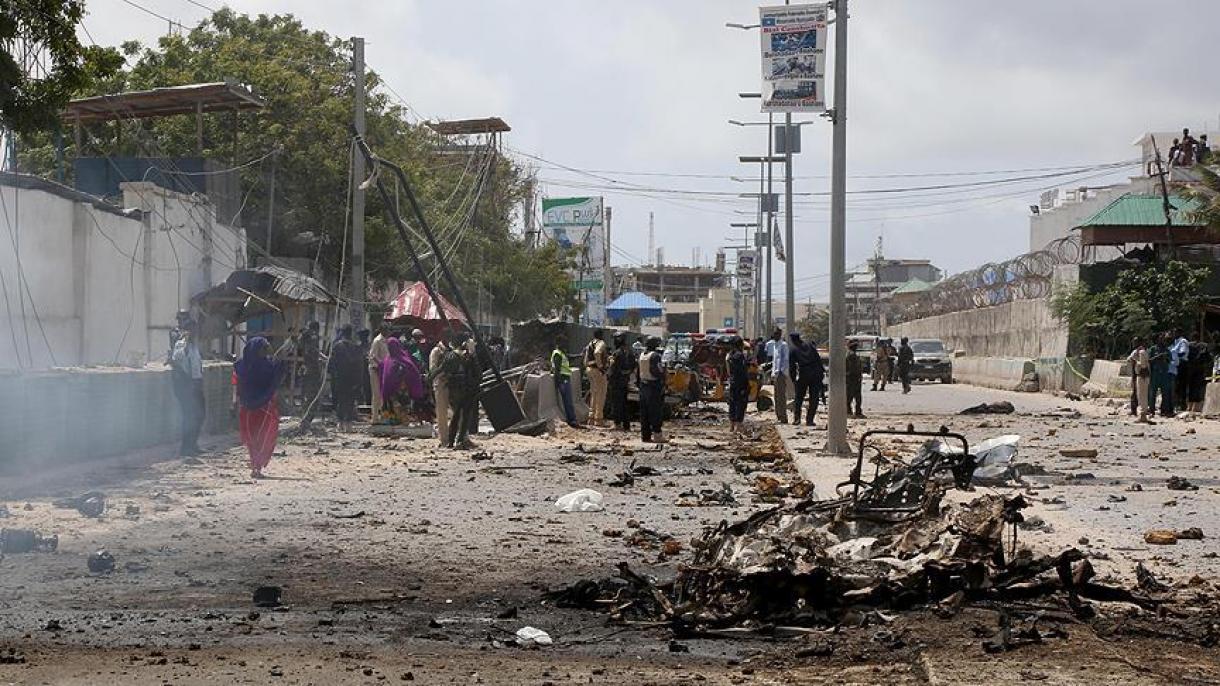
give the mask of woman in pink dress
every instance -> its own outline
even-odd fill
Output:
[[[254,337],[247,342],[241,359],[235,363],[234,369],[237,380],[237,393],[240,406],[239,415],[240,438],[248,450],[252,477],[257,479],[263,478],[263,469],[267,466],[276,447],[279,425],[279,412],[276,393],[284,372],[284,364],[269,355],[270,344],[264,337]]]

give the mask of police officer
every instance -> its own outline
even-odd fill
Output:
[[[631,431],[631,418],[628,403],[629,386],[631,378],[636,372],[638,362],[634,353],[626,341],[626,334],[619,332],[613,335],[614,350],[612,352],[608,377],[608,399],[609,417],[621,431]]]
[[[662,364],[662,355],[660,351],[661,338],[652,336],[647,339],[644,353],[640,356],[637,367],[637,381],[639,389],[641,413],[641,437],[644,442],[666,443],[663,433],[664,392],[665,388],[666,372]]]

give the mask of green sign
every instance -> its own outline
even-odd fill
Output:
[[[601,291],[603,288],[603,282],[600,280],[583,280],[574,282],[575,289],[585,291]]]

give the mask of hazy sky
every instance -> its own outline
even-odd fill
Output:
[[[757,23],[757,4],[733,0],[406,0],[355,4],[330,0],[230,0],[229,7],[248,13],[294,13],[309,27],[367,39],[367,60],[423,117],[447,119],[499,115],[512,125],[505,145],[568,167],[597,171],[604,181],[538,163],[548,196],[603,195],[614,211],[615,262],[645,258],[649,211],[655,212],[657,239],[670,263],[687,263],[697,245],[706,257],[741,234],[728,223],[753,220],[753,200],[713,195],[676,194],[672,191],[755,192],[758,184],[735,182],[730,176],[757,178],[758,168],[737,163],[738,154],[765,154],[766,129],[729,126],[728,119],[762,121],[756,100],[741,100],[736,93],[759,90],[758,34],[724,27],[726,22]],[[971,183],[1050,173],[1014,171],[990,175],[942,174],[1084,166],[1135,159],[1139,152],[1130,144],[1144,132],[1220,127],[1220,76],[1208,65],[1220,19],[1220,2],[1209,0],[1025,0],[1018,2],[963,0],[852,0],[849,71],[849,190]],[[878,235],[883,235],[886,256],[928,258],[951,273],[1027,251],[1029,206],[1049,186],[1097,185],[1122,179],[1127,173],[1093,174],[914,193],[848,196],[848,265],[857,265],[871,254]],[[825,196],[797,197],[795,254],[798,299],[825,300],[827,291],[829,202]],[[100,44],[132,38],[150,42],[167,30],[166,22],[118,0],[89,0],[85,24]],[[796,193],[828,192],[830,125],[820,118],[804,129],[804,153],[795,161]],[[133,0],[153,11],[192,26],[221,0]],[[777,266],[776,298],[782,295],[782,266]],[[627,192],[631,185],[659,190]]]

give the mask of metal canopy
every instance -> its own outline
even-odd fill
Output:
[[[427,124],[431,129],[442,135],[464,135],[502,133],[511,131],[511,127],[499,117],[491,117],[487,118],[433,122]]]
[[[67,120],[83,123],[133,118],[146,118],[222,111],[226,112],[262,108],[266,103],[245,86],[232,81],[226,81],[158,88],[141,91],[132,91],[71,100],[61,114]]]

